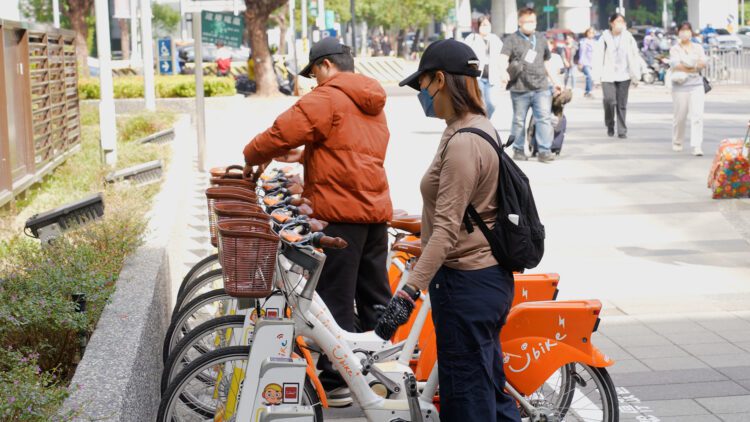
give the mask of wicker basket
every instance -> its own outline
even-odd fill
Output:
[[[217,223],[223,221],[230,219],[247,219],[270,225],[270,215],[262,211],[260,207],[254,204],[239,203],[227,202],[219,200],[214,205],[215,212],[217,216]]]
[[[220,178],[211,178],[210,181],[211,186],[230,186],[243,188],[255,192],[256,184],[247,179],[243,179],[229,178],[222,177]]]
[[[206,190],[209,224],[211,243],[214,246],[218,246],[217,239],[217,217],[215,211],[215,206],[216,202],[254,205],[257,206],[257,197],[255,193],[243,188],[223,186],[221,187],[211,187]]]
[[[245,219],[231,219],[218,222],[220,260],[223,272],[224,288],[228,294],[235,297],[250,298],[260,298],[267,297],[272,291],[279,241],[278,235],[274,233],[267,224]]]

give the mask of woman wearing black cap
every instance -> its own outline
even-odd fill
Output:
[[[404,288],[397,296],[415,298],[420,290],[429,289],[437,341],[441,412],[440,421],[521,421],[515,401],[503,391],[505,380],[499,336],[513,298],[513,276],[498,265],[484,236],[479,229],[469,234],[462,223],[467,206],[472,204],[488,226],[493,226],[497,209],[496,197],[499,169],[499,158],[493,146],[476,134],[457,131],[464,128],[480,129],[498,141],[494,127],[487,118],[481,92],[476,79],[480,74],[477,57],[470,47],[453,39],[433,43],[424,53],[417,72],[400,83],[420,91],[419,98],[426,116],[445,120],[447,125],[432,163],[422,179],[420,187],[423,198],[422,231],[422,253]]]

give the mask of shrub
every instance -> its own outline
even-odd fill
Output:
[[[155,76],[155,95],[160,98],[182,98],[195,96],[195,83],[194,76],[188,75],[178,75],[174,76]],[[115,99],[136,98],[144,98],[143,78],[139,76],[124,76],[114,78],[113,91]],[[204,95],[208,97],[223,96],[230,96],[236,94],[234,78],[207,76],[204,79]],[[79,83],[79,99],[100,99],[99,79],[95,78],[80,78]]]

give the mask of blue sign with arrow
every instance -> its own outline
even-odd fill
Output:
[[[157,40],[158,64],[159,69],[159,73],[163,75],[173,75],[175,71],[173,63],[174,59],[172,42],[171,38],[162,38]]]

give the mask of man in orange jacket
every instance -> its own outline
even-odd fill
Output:
[[[337,322],[345,330],[355,332],[354,299],[362,331],[373,330],[378,318],[377,305],[386,305],[391,297],[386,271],[387,249],[387,222],[393,217],[387,177],[383,167],[389,136],[384,110],[386,94],[378,82],[363,75],[354,73],[354,63],[350,47],[341,44],[334,38],[325,38],[311,47],[309,64],[300,72],[300,76],[316,78],[318,86],[277,118],[272,127],[255,137],[244,149],[246,170],[275,158],[280,161],[298,161],[304,164],[304,196],[312,202],[313,217],[330,222],[324,233],[345,239],[349,245],[345,250],[326,250],[327,257],[317,289]],[[352,402],[348,387],[323,355],[318,365],[323,371],[320,376],[331,406],[346,406]],[[304,151],[295,149],[303,145]]]

